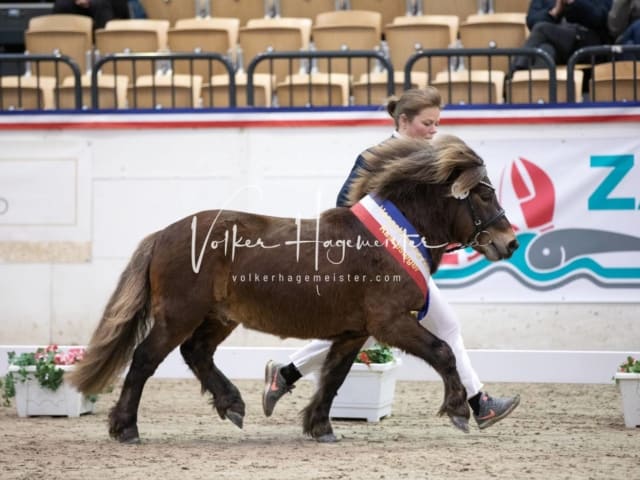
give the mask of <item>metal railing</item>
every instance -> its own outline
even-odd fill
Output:
[[[140,88],[138,81],[141,74],[148,74],[151,89],[150,108],[178,108],[215,107],[211,78],[217,70],[216,65],[222,68],[227,77],[226,87],[228,94],[228,107],[234,108],[236,104],[236,87],[234,66],[225,55],[211,52],[177,53],[152,53],[122,53],[107,55],[99,59],[95,64],[91,73],[91,95],[93,108],[99,109],[99,75],[106,70],[116,78],[125,74],[130,80],[128,108],[138,108],[140,103]],[[202,85],[202,89],[209,89],[209,105],[198,105],[195,98],[191,97],[190,103],[185,105],[177,106],[177,92],[178,88],[177,79],[181,78],[176,69],[178,62],[186,63],[187,67],[184,71],[188,81],[187,85],[192,92],[196,83],[196,67],[205,65],[202,81],[207,82]],[[158,102],[159,98],[158,90],[160,86],[168,88],[170,101],[168,105],[162,105]],[[113,94],[115,102],[117,93],[114,88]]]
[[[45,92],[53,99],[46,108],[82,109],[84,89],[85,108],[100,109],[105,98],[116,99],[116,88],[107,89],[109,97],[100,96],[101,81],[110,72],[113,76],[126,75],[131,79],[125,93],[128,108],[199,108],[234,107],[238,106],[236,74],[234,67],[226,56],[216,53],[144,53],[107,55],[97,60],[90,74],[90,81],[82,77],[79,66],[66,55],[0,54],[0,110],[25,110],[27,94],[32,98],[27,109],[40,110]],[[275,94],[278,85],[293,84],[293,74],[317,73],[315,66],[319,60],[323,61],[328,99],[322,100],[328,105],[338,104],[330,90],[331,76],[342,72],[348,80],[349,105],[353,105],[353,88],[358,79],[353,79],[352,68],[359,61],[366,93],[359,105],[380,105],[382,93],[388,96],[395,93],[394,70],[390,61],[378,50],[346,50],[342,51],[324,51],[266,52],[253,58],[247,67],[246,84],[247,105],[256,106],[256,76],[259,68],[270,72],[271,91]],[[529,70],[519,90],[528,89],[528,101],[533,104],[533,64],[543,65],[549,104],[557,102],[558,84],[556,66],[550,56],[542,50],[521,48],[505,49],[462,49],[426,49],[411,55],[404,67],[404,88],[410,88],[412,73],[420,71],[415,65],[419,62],[433,84],[436,73],[443,73],[446,80],[437,85],[447,98],[451,98],[453,82],[451,75],[454,71],[452,59],[461,59],[467,69],[456,71],[459,80],[471,80],[471,72],[482,61],[487,68],[489,84],[492,80],[492,72],[499,57],[506,58],[510,65],[515,57],[528,57]],[[619,101],[623,83],[626,101],[640,101],[640,45],[613,45],[584,48],[574,53],[567,65],[567,78],[573,78],[577,68],[585,72],[585,85],[589,85],[591,101],[603,101],[602,88],[591,73],[602,63],[611,63],[610,81],[613,101]],[[190,99],[183,96],[179,106],[177,100],[178,86],[176,79],[184,72],[190,79],[180,84],[183,90],[193,90],[196,85],[196,69],[200,77],[202,98],[209,98],[204,103],[195,95]],[[513,85],[509,75],[504,73],[504,98],[496,98],[495,94],[488,90],[489,103],[510,102]],[[321,105],[314,100],[313,75],[302,75],[302,81],[308,98],[302,106]],[[137,86],[139,74],[149,73],[145,103],[141,99]],[[566,81],[567,103],[575,102],[578,85],[573,81]],[[274,80],[275,62],[285,63],[287,76]],[[215,71],[222,78],[215,102],[211,78]],[[477,104],[469,85],[464,103]],[[439,57],[444,70],[433,67]],[[25,71],[24,75],[8,75],[15,70]],[[374,85],[378,88],[375,99],[371,92]],[[33,100],[34,90],[39,98]],[[162,91],[163,102],[158,101]],[[627,60],[633,65],[630,71]],[[285,103],[294,104],[290,98]]]
[[[505,99],[496,98],[491,84],[493,78],[502,77],[498,72],[502,72],[507,80],[505,84],[507,101],[511,96],[511,83],[509,79],[509,72],[495,67],[497,58],[506,59],[507,65],[511,65],[515,57],[528,57],[530,72],[536,59],[538,59],[544,64],[548,74],[548,93],[549,103],[555,103],[557,98],[557,89],[556,66],[552,57],[543,50],[534,48],[449,48],[447,49],[423,49],[410,56],[404,67],[405,89],[410,88],[411,73],[415,71],[415,64],[422,59],[426,59],[426,66],[425,70],[429,77],[429,82],[432,83],[438,73],[447,73],[446,90],[447,98],[451,98],[455,82],[453,72],[466,72],[467,99],[466,104],[474,104],[472,89],[472,74],[475,66],[481,62],[487,66],[481,69],[488,71],[487,94],[490,103],[496,103]],[[437,70],[433,66],[436,58],[446,58],[447,70]],[[451,66],[455,63],[463,64],[465,68],[456,70]],[[529,95],[532,104],[533,100],[530,80],[529,85]],[[462,73],[457,76],[463,80],[466,74]]]
[[[598,82],[594,73],[601,64],[611,63],[611,77],[604,80],[610,80],[610,86],[608,90],[611,94],[611,101],[618,101],[620,87],[619,80],[630,80],[630,88],[625,91],[630,92],[632,98],[624,100],[640,101],[640,45],[607,45],[603,46],[586,47],[574,52],[567,62],[567,77],[572,78],[575,70],[579,68],[588,73],[589,96],[591,101],[598,101]],[[630,76],[628,71],[624,76],[621,71],[616,68],[616,64],[620,64],[623,62],[630,62],[632,67]],[[575,98],[574,84],[569,83],[568,88],[568,97],[569,101]],[[602,85],[601,91],[605,90]]]
[[[275,61],[285,61],[289,87],[293,85],[293,74],[302,73],[307,76],[307,91],[308,99],[306,103],[309,107],[314,105],[312,84],[313,74],[318,73],[327,74],[327,81],[326,86],[330,104],[332,105],[331,74],[345,73],[348,78],[348,87],[350,92],[353,85],[353,62],[357,60],[366,62],[365,77],[367,79],[367,72],[377,71],[386,72],[386,92],[388,97],[394,93],[393,65],[381,52],[374,50],[342,50],[338,51],[275,51],[265,52],[254,57],[247,66],[247,103],[250,107],[255,105],[255,79],[256,71],[260,65],[267,64],[267,69],[271,79],[275,78]],[[317,72],[314,66],[318,59],[327,60],[327,68],[322,72]],[[335,67],[335,60],[346,60],[346,71]],[[275,92],[278,83],[287,84],[286,78],[271,84],[271,91]],[[293,99],[289,98],[289,104],[293,103]],[[291,89],[288,94],[292,96]],[[370,97],[369,102],[374,103]]]
[[[63,55],[13,54],[0,54],[0,110],[25,110],[27,92],[35,88],[36,102],[36,110],[40,110],[45,101],[45,97],[50,93],[53,100],[52,108],[59,108],[60,104],[63,77],[73,77],[73,84],[69,86],[73,91],[73,109],[82,109],[81,80],[80,67],[70,57]],[[8,91],[15,91],[15,104],[10,102]],[[21,75],[16,75],[15,71],[25,72]],[[48,72],[52,74],[44,74],[40,72]]]

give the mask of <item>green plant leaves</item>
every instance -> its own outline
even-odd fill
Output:
[[[18,367],[18,372],[8,372],[5,376],[3,384],[2,394],[3,404],[9,407],[11,398],[15,397],[15,381],[26,382],[30,374],[33,374],[41,387],[56,391],[63,382],[64,370],[55,364],[55,357],[59,352],[57,347],[51,346],[46,349],[42,348],[38,348],[36,352],[29,352],[18,355],[14,352],[8,352],[8,361],[9,365]],[[27,371],[27,367],[32,367],[35,366],[35,373]]]
[[[636,360],[632,357],[628,355],[626,362],[622,363],[619,368],[619,372],[634,373],[640,373],[640,360]]]
[[[364,349],[359,352],[354,363],[363,363],[367,364],[372,363],[385,363],[392,362],[394,358],[393,352],[389,346],[376,343],[374,346],[368,349]]]

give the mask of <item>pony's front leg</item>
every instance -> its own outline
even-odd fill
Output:
[[[331,424],[329,414],[333,400],[349,371],[358,352],[369,336],[358,336],[334,341],[322,367],[318,388],[311,401],[303,411],[303,431],[319,442],[324,443],[336,442],[337,438],[334,434]]]
[[[455,426],[466,433],[469,432],[468,420],[470,415],[465,388],[462,384],[457,370],[455,357],[449,345],[421,326],[413,315],[407,313],[397,317],[380,319],[380,321],[372,322],[371,334],[380,341],[389,345],[397,347],[408,353],[421,358],[434,368],[444,381],[444,401],[439,411],[439,415],[447,414]]]

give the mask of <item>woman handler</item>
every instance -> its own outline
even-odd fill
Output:
[[[509,415],[517,406],[520,400],[519,395],[504,398],[492,397],[482,389],[483,386],[472,366],[461,335],[459,321],[451,306],[447,303],[432,278],[428,280],[429,299],[428,312],[421,322],[422,326],[449,345],[454,354],[459,375],[467,393],[467,398],[477,424],[480,429],[486,428]],[[387,110],[395,122],[395,130],[391,137],[410,137],[430,140],[437,132],[441,108],[441,97],[436,88],[428,87],[424,89],[413,89],[405,91],[399,99],[392,98],[387,105]],[[286,365],[268,361],[265,370],[265,385],[263,393],[263,409],[266,416],[270,416],[278,400],[286,393],[292,390],[296,381],[307,374],[320,370],[331,346],[331,342],[324,340],[314,340],[290,356],[292,362]],[[361,169],[366,169],[365,151],[357,159],[337,198],[337,207],[349,207],[348,194],[352,183]]]

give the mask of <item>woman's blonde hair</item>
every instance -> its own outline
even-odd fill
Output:
[[[388,101],[386,107],[389,114],[394,120],[396,128],[398,128],[400,115],[405,114],[410,123],[424,108],[442,108],[442,101],[440,93],[435,87],[427,86],[426,88],[418,89],[410,89],[406,91],[399,97],[391,97]]]

